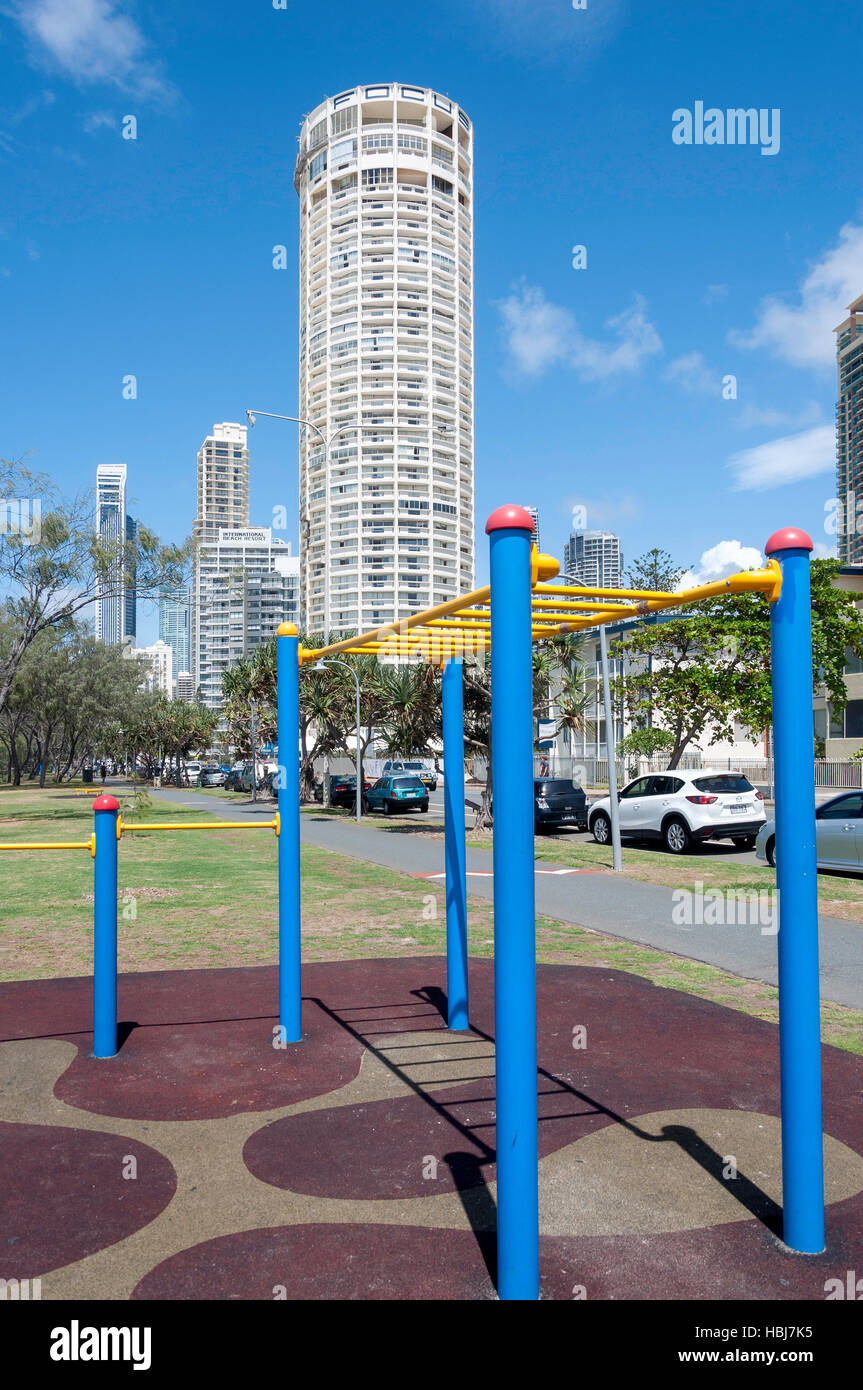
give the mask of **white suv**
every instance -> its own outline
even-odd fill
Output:
[[[662,841],[670,852],[683,855],[692,845],[714,839],[732,839],[740,848],[751,849],[765,820],[763,797],[742,774],[735,772],[711,773],[697,770],[692,772],[675,771],[638,777],[619,792],[619,816],[621,837]],[[610,799],[606,797],[591,803],[588,814],[588,827],[599,844],[608,844],[611,838]]]

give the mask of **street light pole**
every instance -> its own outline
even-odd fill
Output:
[[[328,437],[311,421],[302,417],[294,417],[271,412],[246,409],[246,413],[250,427],[254,427],[258,415],[300,424],[315,431],[323,443],[325,451],[325,471],[326,481],[324,526],[325,524],[324,549],[324,642],[329,642],[330,624],[329,578],[330,566],[330,451],[334,440],[345,430],[354,429],[359,430],[359,422],[355,421],[341,426]]]
[[[347,663],[339,660],[332,659],[318,661],[317,666],[331,666],[338,665],[343,667],[349,671],[354,680],[356,688],[356,755],[355,759],[356,771],[356,822],[360,823],[361,817],[362,785],[361,766],[361,727],[360,686],[358,677],[354,668]]]
[[[256,715],[256,701],[251,698],[249,702],[250,708],[250,734],[252,765],[251,788],[253,802],[257,801],[257,768],[255,735],[256,731],[255,725]]]
[[[325,466],[324,553],[324,645],[330,641],[330,452],[332,443],[344,430],[355,429],[359,432],[359,421],[343,425],[328,438],[315,423],[302,417],[293,417],[278,413],[247,409],[246,413],[250,428],[254,426],[258,415],[300,424],[315,431],[323,443],[325,451]],[[323,806],[329,806],[329,756],[324,754],[324,767]],[[302,547],[302,536],[300,542]]]
[[[613,870],[619,873],[622,869],[622,861],[616,767],[616,752],[613,721],[613,710],[611,701],[606,634],[604,625],[599,628],[604,711],[606,734],[606,748],[609,777],[609,804],[613,859]]]

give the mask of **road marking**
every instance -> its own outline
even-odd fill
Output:
[[[587,868],[565,868],[549,869],[535,868],[535,874],[539,874],[556,876],[576,874],[590,874],[603,872],[600,870],[594,870]],[[416,878],[428,880],[437,879],[445,879],[446,872],[437,872],[433,873],[423,873],[411,875]],[[493,870],[466,870],[466,877],[493,877]]]

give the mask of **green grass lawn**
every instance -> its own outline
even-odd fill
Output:
[[[125,832],[119,848],[119,963],[121,971],[264,964],[276,961],[276,842],[270,830]],[[316,960],[445,953],[444,886],[304,844],[301,851],[304,959]],[[92,968],[93,863],[88,850],[0,854],[0,981],[88,974]],[[777,1018],[776,990],[760,982],[741,979],[710,966],[542,917],[537,918],[537,960],[624,970],[770,1020]],[[92,787],[83,796],[65,788],[0,790],[0,843],[58,840],[87,841],[92,830]],[[824,1003],[821,1017],[825,1041],[863,1053],[863,1013]],[[469,898],[469,953],[483,958],[493,955],[493,913],[490,901]],[[138,821],[180,821],[192,825],[219,819],[217,803],[210,813],[161,802],[139,809]],[[558,858],[561,846],[537,842],[543,857]],[[582,839],[569,853],[591,852]]]

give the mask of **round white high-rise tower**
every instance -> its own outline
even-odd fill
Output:
[[[300,429],[300,533],[302,621],[306,632],[360,630],[391,623],[457,595],[474,585],[474,494],[472,124],[455,102],[429,89],[391,83],[353,88],[321,103],[303,122],[294,182],[300,201],[300,416],[318,427]]]

